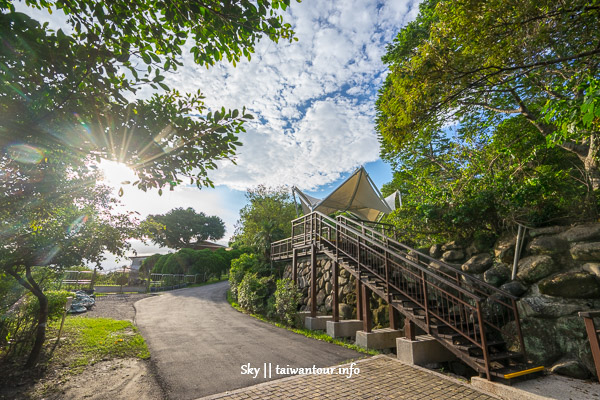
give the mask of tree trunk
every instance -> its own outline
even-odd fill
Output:
[[[584,166],[590,186],[593,192],[600,189],[600,172],[597,157],[599,148],[598,139],[596,134],[592,133],[590,137],[589,149],[586,156],[583,160]]]
[[[37,297],[39,303],[38,326],[37,326],[34,344],[27,361],[26,368],[31,368],[35,366],[41,353],[42,347],[45,341],[46,331],[46,327],[48,319],[48,299],[41,290],[35,290],[31,292]]]

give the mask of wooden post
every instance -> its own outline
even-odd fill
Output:
[[[362,307],[362,284],[359,278],[356,278],[356,307],[357,319],[359,320],[363,320]]]
[[[311,281],[310,285],[311,299],[311,317],[316,317],[317,306],[316,303],[316,296],[317,298],[316,289],[317,272],[316,263],[316,248],[315,244],[311,244]]]
[[[363,299],[362,297],[363,313],[363,330],[366,332],[371,332],[372,328],[372,314],[370,309],[370,305],[371,289],[363,284],[362,287]]]
[[[296,286],[298,282],[297,271],[297,249],[293,249],[292,260],[292,278],[295,286]]]
[[[339,322],[339,303],[338,294],[339,290],[338,285],[338,279],[339,267],[337,261],[332,261],[332,314],[334,322]]]
[[[388,303],[389,313],[389,327],[392,329],[396,330],[398,329],[398,325],[397,310],[393,307],[391,303]]]
[[[405,337],[411,341],[415,341],[416,337],[416,327],[413,321],[408,318],[405,318],[404,333]]]

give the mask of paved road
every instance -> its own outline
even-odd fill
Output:
[[[227,281],[197,288],[183,289],[144,299],[136,303],[136,322],[147,342],[168,396],[173,399],[192,399],[253,385],[270,380],[264,378],[264,363],[272,363],[272,380],[286,376],[276,374],[275,366],[306,367],[326,367],[363,356],[359,353],[342,347],[304,337],[257,320],[232,309],[226,300]],[[254,368],[262,368],[257,376],[242,374],[242,366],[249,364]]]

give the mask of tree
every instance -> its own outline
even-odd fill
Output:
[[[289,237],[291,233],[291,221],[296,218],[296,214],[295,207],[288,192],[283,187],[275,188],[268,188],[261,185],[256,188],[247,190],[246,196],[248,203],[245,207],[240,210],[240,218],[236,225],[236,230],[232,241],[239,245],[251,246],[260,251],[263,255],[267,256],[272,242],[278,240]]]
[[[458,123],[462,126],[459,139],[465,142],[475,143],[485,141],[502,121],[520,115],[545,139],[543,145],[557,146],[577,156],[591,192],[600,188],[600,176],[597,159],[600,109],[595,109],[600,95],[598,88],[600,54],[598,30],[594,27],[600,15],[600,6],[595,2],[580,0],[568,1],[463,1],[459,2],[431,0],[423,2],[417,19],[403,28],[390,46],[384,59],[391,69],[377,101],[377,128],[382,137],[383,154],[389,159],[408,150],[415,141],[425,143],[440,136],[440,131],[449,124]]]
[[[43,267],[56,271],[75,265],[79,265],[85,261],[99,265],[105,251],[122,256],[128,247],[126,240],[135,235],[135,227],[128,215],[114,215],[112,211],[115,201],[110,196],[110,189],[97,185],[95,179],[82,167],[78,170],[69,167],[69,179],[61,180],[51,179],[57,171],[47,170],[51,167],[43,164],[38,170],[48,173],[42,175],[59,195],[49,197],[47,192],[38,193],[25,191],[33,186],[28,182],[17,182],[23,184],[11,190],[24,189],[10,198],[6,197],[6,187],[2,197],[5,201],[0,209],[0,272],[9,275],[36,297],[39,303],[35,340],[26,365],[31,368],[37,362],[44,343],[48,318],[48,301],[43,289],[33,273],[34,267]],[[32,196],[34,201],[19,201],[18,196]]]
[[[288,6],[289,0],[262,1],[256,6],[244,0],[208,1],[201,5],[193,1],[159,2],[153,0],[121,1],[105,3],[83,0],[68,3],[49,1],[29,1],[31,7],[65,12],[72,32],[53,31],[24,14],[14,11],[11,1],[3,0],[0,4],[0,32],[5,44],[0,51],[0,62],[4,65],[0,89],[0,128],[3,133],[0,143],[3,147],[19,142],[41,149],[59,145],[83,157],[107,158],[125,163],[134,169],[139,179],[132,183],[142,189],[172,187],[187,179],[199,186],[212,184],[205,174],[216,167],[214,161],[231,157],[239,143],[236,134],[243,131],[242,123],[252,117],[243,111],[223,109],[207,113],[200,93],[183,95],[164,84],[164,74],[176,70],[187,38],[195,45],[190,49],[197,63],[208,66],[224,58],[234,63],[242,56],[250,58],[256,41],[265,36],[272,40],[291,39],[293,33],[275,12]],[[145,84],[166,91],[147,100],[128,101]]]
[[[67,16],[68,29],[54,31],[25,14],[16,11],[11,0],[0,0],[0,35],[4,43],[0,48],[0,106],[0,205],[1,228],[0,267],[35,295],[40,300],[40,314],[35,344],[27,364],[32,366],[39,356],[44,339],[47,304],[42,291],[30,272],[33,265],[57,268],[70,264],[79,264],[82,259],[98,263],[104,250],[120,254],[126,245],[124,239],[134,234],[128,230],[128,217],[110,215],[109,210],[114,201],[107,193],[93,187],[96,177],[85,171],[102,158],[123,162],[133,168],[138,178],[132,185],[144,190],[176,186],[187,179],[198,187],[212,184],[206,173],[216,167],[215,160],[231,158],[239,144],[237,134],[244,131],[243,123],[252,117],[244,111],[220,109],[209,113],[200,94],[181,94],[164,84],[165,74],[178,69],[184,45],[190,44],[195,62],[207,66],[226,58],[235,64],[243,56],[249,59],[260,37],[291,40],[294,34],[277,13],[287,8],[289,0],[261,1],[257,4],[244,0],[159,2],[154,0],[99,2],[88,0],[65,2],[41,0],[26,1],[27,6],[55,13],[61,11]],[[136,92],[145,85],[161,91],[146,99],[135,99]]]
[[[202,241],[211,240],[219,240],[224,236],[225,230],[224,222],[218,216],[207,216],[202,212],[198,213],[191,207],[186,209],[180,208],[173,209],[163,215],[149,215],[146,220],[144,225],[148,227],[148,233],[151,239],[155,244],[176,249],[189,248],[195,248],[200,245]]]

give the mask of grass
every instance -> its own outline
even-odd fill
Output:
[[[378,350],[366,349],[344,340],[333,338],[328,335],[324,332],[319,330],[312,330],[290,327],[275,321],[270,320],[259,314],[252,314],[241,308],[241,307],[233,298],[230,291],[227,291],[227,300],[232,307],[238,311],[270,324],[310,338],[323,341],[344,347],[364,354],[373,355],[382,354]]]
[[[150,355],[145,340],[139,333],[137,328],[129,321],[116,320],[105,318],[85,318],[67,317],[64,325],[62,339],[53,358],[59,358],[76,372],[81,372],[83,368],[99,361],[108,360],[116,358],[133,358],[148,359]],[[59,329],[55,325],[52,329]]]

